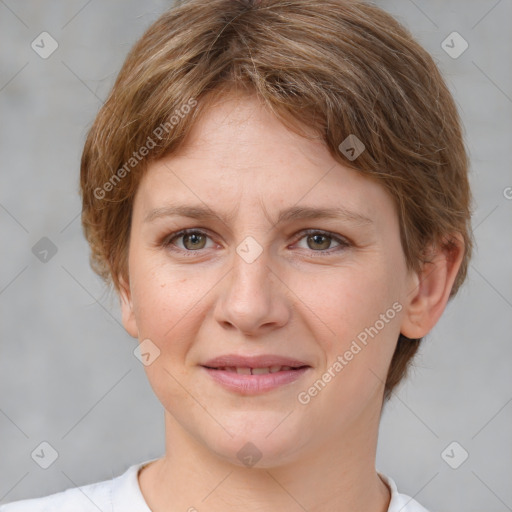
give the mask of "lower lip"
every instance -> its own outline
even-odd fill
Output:
[[[306,367],[295,370],[280,371],[273,373],[254,375],[239,374],[235,372],[214,369],[203,367],[214,380],[229,390],[246,395],[252,395],[270,391],[279,387],[296,381],[308,371],[311,367]]]

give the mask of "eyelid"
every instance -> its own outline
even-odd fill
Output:
[[[339,243],[337,247],[319,251],[309,250],[310,253],[319,254],[324,254],[328,255],[349,247],[353,245],[351,241],[341,235],[320,229],[309,228],[298,231],[294,236],[295,242],[292,244],[295,244],[307,235],[318,234],[325,236]],[[198,253],[198,254],[205,249],[191,250],[184,250],[175,246],[171,242],[188,234],[200,234],[212,239],[209,231],[203,228],[186,228],[170,234],[163,239],[162,244],[165,247],[174,247],[171,249],[183,253],[191,254]]]
[[[347,247],[353,245],[351,241],[341,235],[320,229],[309,228],[304,230],[299,231],[296,236],[298,242],[300,240],[307,235],[319,234],[326,237],[330,238],[341,244],[337,247]],[[332,250],[330,249],[323,251],[310,251],[316,253],[327,253]]]
[[[316,228],[307,228],[302,230],[301,230],[296,233],[296,236],[300,235],[317,234],[322,234],[333,238],[337,238],[341,241],[343,241],[343,239],[342,235],[322,229]]]
[[[184,250],[175,246],[172,242],[173,241],[182,237],[188,234],[200,234],[205,236],[211,239],[214,238],[210,235],[209,231],[202,228],[186,228],[181,230],[174,232],[168,235],[163,239],[162,244],[165,247],[173,247],[172,251],[173,250],[183,253],[188,253],[190,254],[197,253],[205,249],[200,249],[195,251],[189,250]]]

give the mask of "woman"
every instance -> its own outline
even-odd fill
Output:
[[[3,506],[6,512],[29,510],[198,511],[243,510],[419,512],[426,510],[412,498],[399,493],[392,479],[375,470],[378,427],[383,404],[404,376],[409,362],[465,279],[472,248],[468,162],[455,103],[432,59],[397,21],[374,5],[345,0],[188,1],[161,16],[131,50],[109,97],[96,118],[85,144],[81,165],[82,219],[94,269],[119,293],[124,327],[139,342],[139,353],[151,385],[165,410],[166,452],[161,458],[137,464],[115,479]]]

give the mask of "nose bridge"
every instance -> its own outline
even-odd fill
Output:
[[[236,248],[236,253],[233,258],[233,269],[231,273],[231,278],[230,291],[238,301],[252,303],[252,309],[263,308],[264,304],[271,301],[271,296],[270,289],[272,285],[269,278],[270,271],[269,266],[271,263],[268,249],[265,250],[253,237],[246,237]]]
[[[277,284],[278,280],[273,279],[271,270],[272,264],[270,252],[252,237],[247,237],[237,246],[233,256],[233,267],[217,308],[217,320],[225,325],[230,325],[246,333],[256,334],[258,330],[265,326],[265,328],[280,326],[286,322],[288,313],[285,297]]]

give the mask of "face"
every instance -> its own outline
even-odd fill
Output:
[[[392,199],[381,185],[338,163],[318,139],[306,139],[288,130],[253,98],[227,98],[210,108],[195,127],[181,151],[151,164],[141,182],[134,201],[129,254],[129,278],[122,291],[123,321],[127,331],[160,355],[145,368],[153,389],[166,410],[173,429],[208,451],[241,465],[239,450],[250,441],[263,456],[260,465],[270,466],[314,454],[327,446],[329,450],[351,435],[364,436],[366,427],[380,414],[384,381],[416,279],[407,269],[400,241],[398,218]]]

